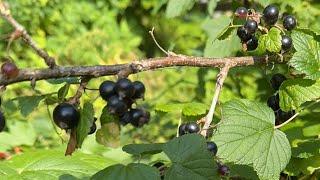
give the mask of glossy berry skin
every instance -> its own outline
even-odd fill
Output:
[[[193,122],[189,122],[191,123],[187,123],[186,128],[185,127],[186,132],[191,133],[198,133],[200,131],[200,127],[198,126],[199,125]]]
[[[249,40],[247,42],[247,49],[248,51],[252,51],[256,49],[258,46],[258,39],[254,36]]]
[[[242,42],[246,42],[252,38],[252,36],[247,30],[245,27],[239,27],[237,31],[237,34],[239,38],[240,38]]]
[[[252,34],[255,33],[258,27],[258,25],[256,21],[249,19],[248,19],[245,24],[244,27],[248,32],[248,33]]]
[[[104,81],[99,87],[100,96],[105,100],[107,101],[110,97],[116,94],[115,91],[115,83],[111,81]]]
[[[289,31],[293,30],[296,26],[297,24],[296,18],[295,17],[291,15],[286,15],[288,16],[285,16],[283,20],[283,24],[284,28],[288,30]]]
[[[277,89],[278,91],[280,87],[283,82],[287,79],[284,75],[277,73],[278,74],[274,74],[271,79],[270,82],[273,89],[277,91]]]
[[[120,124],[124,126],[128,124],[129,122],[130,124],[131,118],[130,112],[126,112],[126,113],[119,117],[119,120]]]
[[[271,96],[270,96],[267,101],[268,106],[274,110],[272,111],[276,111],[280,109],[279,102],[279,94]]]
[[[131,84],[133,84],[134,90],[134,95],[131,97],[135,99],[141,98],[144,98],[144,94],[146,89],[145,88],[144,84],[142,82],[138,81],[135,81]]]
[[[269,25],[273,25],[278,21],[279,15],[279,10],[277,6],[273,5],[269,5],[264,9],[263,14],[264,21],[267,22],[265,23]]]
[[[133,126],[137,127],[141,127],[145,124],[149,122],[150,118],[150,113],[141,109],[131,109],[130,112],[131,121],[130,122]]]
[[[115,87],[115,91],[116,91],[120,98],[131,98],[134,94],[134,88],[132,83],[129,79],[125,78],[121,78],[123,79],[120,79],[116,82]]]
[[[242,18],[246,18],[248,13],[248,10],[244,7],[238,7],[235,12],[235,15],[238,17]]]
[[[15,64],[9,61],[5,62],[4,64],[2,64],[1,68],[1,72],[5,77],[10,78],[14,78],[18,76],[19,72],[19,70]]]
[[[186,133],[186,123],[185,125],[184,123],[180,125],[178,131],[179,136],[185,135]]]
[[[94,122],[90,128],[90,130],[88,134],[89,135],[90,135],[94,133],[95,133],[95,132],[97,128],[96,124]]]
[[[215,156],[217,154],[218,148],[215,142],[211,141],[207,142],[207,149]]]
[[[218,167],[218,173],[222,176],[226,176],[230,174],[230,170],[228,166],[219,164]]]
[[[123,115],[126,111],[127,113],[128,108],[126,104],[123,100],[119,100],[121,99],[117,96],[111,96],[108,101],[107,106],[107,108],[110,113],[110,114],[119,115]]]
[[[0,132],[2,132],[4,130],[6,122],[5,123],[5,118],[3,113],[0,111]]]
[[[55,108],[53,112],[53,119],[56,125],[62,129],[71,129],[77,126],[77,125],[79,121],[80,115],[76,108],[72,105],[67,103],[62,103],[55,107]]]
[[[283,35],[282,38],[281,42],[282,44],[282,49],[286,51],[287,50],[291,49],[292,45],[292,41],[291,37],[287,36],[288,35]]]

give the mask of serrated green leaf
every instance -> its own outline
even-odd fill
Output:
[[[218,179],[218,177],[216,169],[217,167],[212,155],[207,149],[206,144],[206,140],[202,136],[195,134],[187,134],[169,141],[169,142],[164,145],[163,150],[168,157],[169,157],[172,162],[172,166],[166,171],[165,175],[165,179],[170,180],[179,180],[192,179],[203,180]]]
[[[94,111],[92,103],[88,102],[85,102],[82,109],[81,108],[80,116],[80,120],[76,130],[77,140],[77,147],[80,148],[84,140],[88,135],[89,131],[90,133],[90,128],[94,122]]]
[[[260,179],[279,179],[280,172],[285,168],[291,157],[291,148],[289,142],[284,133],[274,128],[275,119],[273,110],[263,104],[247,100],[232,100],[223,105],[222,112],[222,118],[221,123],[218,127],[213,137],[213,141],[217,142],[218,148],[218,157],[237,164],[252,165]]]
[[[65,85],[61,87],[58,91],[58,98],[61,100],[65,100],[63,99],[67,96],[70,86],[70,85],[71,84],[67,83]]]
[[[96,141],[99,143],[108,147],[112,147],[115,148],[120,146],[120,127],[118,123],[114,122],[111,122],[101,125],[101,129],[97,130],[96,135]]]
[[[90,178],[93,180],[109,179],[112,180],[114,179],[119,180],[160,180],[160,175],[157,169],[154,167],[139,163],[131,163],[126,166],[121,164],[117,164],[106,168],[100,171]]]
[[[260,36],[259,38],[259,42],[258,42],[260,47],[259,49],[263,50],[264,47],[266,51],[273,52],[277,53],[280,52],[281,48],[281,39],[282,39],[281,35],[281,31],[279,29],[275,28],[271,28],[268,33]]]
[[[46,97],[42,95],[39,96],[25,96],[17,97],[16,100],[18,101],[18,105],[21,113],[25,118],[27,116],[37,108],[41,100],[42,100]]]
[[[39,180],[43,179],[54,180],[68,176],[78,179],[87,178],[99,170],[108,165],[114,164],[115,162],[99,156],[91,155],[85,155],[81,153],[74,153],[74,156],[65,157],[63,151],[47,150],[41,150],[34,152],[28,152],[18,156],[16,156],[9,160],[8,161],[0,162],[0,166],[2,170],[0,170],[1,177],[1,178],[5,179],[24,180]],[[1,173],[4,170],[6,174],[1,174]],[[2,169],[2,167],[6,167],[6,169]]]
[[[147,154],[156,154],[162,152],[162,149],[164,144],[162,143],[156,143],[154,144],[132,144],[126,145],[121,149],[124,151],[130,154],[136,155]]]
[[[317,99],[320,98],[320,81],[317,81],[305,79],[291,79],[286,81],[281,85],[279,93],[280,97],[280,106],[282,110],[287,111],[291,110],[292,109],[297,109],[301,106],[300,105],[308,101],[312,101]]]
[[[171,18],[176,17],[182,15],[192,8],[194,5],[196,1],[197,0],[169,0],[168,4],[167,5],[166,12],[166,16],[167,18]]]
[[[208,107],[207,105],[200,103],[188,103],[184,105],[182,109],[182,115],[187,116],[197,116],[206,114]]]
[[[306,75],[306,78],[313,79],[315,80],[320,78],[320,43],[314,40],[312,36],[296,31],[295,30],[292,34],[293,43],[296,50],[292,58],[289,62],[289,64],[301,73]]]

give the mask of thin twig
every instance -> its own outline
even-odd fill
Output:
[[[154,42],[160,50],[166,54],[168,56],[170,56],[170,53],[160,46],[160,45],[157,41],[154,35],[154,28],[155,30],[154,26],[150,32],[149,30],[149,33],[151,36]]]
[[[56,66],[54,58],[50,56],[47,52],[39,47],[39,46],[31,37],[27,32],[23,26],[13,18],[8,7],[8,5],[3,2],[0,2],[0,14],[3,18],[4,19],[15,28],[15,34],[20,34],[25,42],[27,44],[33,49],[34,49],[37,54],[44,59],[45,63],[51,68],[55,67]],[[10,40],[11,41],[15,39],[11,39],[10,38],[9,44],[10,44],[11,44]],[[8,46],[9,49],[9,45]]]
[[[83,78],[82,78],[79,86],[74,96],[69,99],[68,102],[71,104],[79,104],[79,100],[84,92],[88,83],[89,82],[91,78],[85,77]]]
[[[207,131],[209,128],[213,119],[213,117],[216,105],[218,101],[219,97],[224,81],[226,78],[228,74],[230,67],[229,63],[228,65],[227,63],[221,70],[218,75],[214,94],[210,108],[209,112],[208,113],[205,118],[205,123],[202,129],[201,134],[202,135],[206,137],[207,135]]]

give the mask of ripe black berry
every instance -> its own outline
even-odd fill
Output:
[[[115,86],[115,90],[118,94],[120,98],[131,98],[134,94],[134,88],[132,83],[129,79],[125,78],[121,78],[123,79],[119,79],[116,83]]]
[[[289,31],[295,28],[297,24],[296,19],[295,17],[291,15],[288,15],[284,17],[283,24],[284,28],[288,30]]]
[[[19,74],[19,70],[15,64],[9,61],[5,62],[3,65],[2,63],[1,70],[2,73],[5,77],[10,78],[14,78]]]
[[[6,122],[5,124],[5,119],[4,115],[0,110],[0,132],[2,132],[4,130],[5,126]]]
[[[248,32],[249,33],[253,34],[257,30],[258,26],[257,22],[253,20],[248,19],[245,24],[244,27]]]
[[[272,111],[276,111],[280,109],[279,102],[279,94],[271,96],[270,96],[267,101],[268,106],[274,110]]]
[[[230,170],[228,166],[220,164],[218,164],[218,173],[222,176],[227,176],[230,172]]]
[[[137,127],[141,127],[145,124],[149,122],[150,118],[150,113],[141,109],[131,109],[130,112],[131,121],[130,122],[133,126]]]
[[[271,79],[270,82],[273,89],[277,91],[277,89],[278,91],[280,87],[284,80],[285,81],[287,79],[284,75],[277,73],[278,74],[274,74]]]
[[[288,35],[283,35],[282,38],[281,43],[282,41],[282,48],[283,50],[287,50],[291,49],[292,45],[292,41],[291,37],[287,36]]]
[[[239,27],[237,31],[237,34],[239,38],[240,38],[242,42],[246,42],[252,38],[252,35],[247,31],[245,27]]]
[[[88,134],[88,135],[92,134],[96,131],[97,127],[95,123],[94,122],[90,128],[90,130]]]
[[[277,6],[273,5],[269,5],[264,9],[263,14],[264,21],[267,22],[265,23],[269,25],[273,25],[277,22],[279,15],[279,10]]]
[[[128,124],[129,122],[130,124],[131,118],[130,112],[126,112],[126,113],[119,117],[119,120],[120,124],[124,126]]]
[[[200,127],[198,126],[199,125],[193,122],[190,122],[189,124],[188,122],[185,128],[186,132],[191,133],[198,133],[200,131]]]
[[[178,132],[179,136],[181,136],[185,134],[186,134],[186,124],[181,124],[179,127]]]
[[[126,104],[122,99],[121,101],[119,97],[115,95],[116,96],[111,96],[108,101],[107,106],[107,108],[111,115],[112,114],[119,115],[123,115],[126,111],[127,113],[128,108]]]
[[[115,83],[111,81],[104,81],[99,87],[100,96],[105,100],[109,100],[107,99],[109,98],[114,95],[115,95],[115,91],[114,86],[115,88]]]
[[[76,108],[72,105],[67,103],[62,103],[55,107],[54,111],[53,112],[53,118],[56,125],[62,129],[71,129],[77,126],[77,125],[79,121],[80,115]]]
[[[211,152],[213,152],[211,153],[215,156],[217,153],[218,149],[216,143],[212,142],[214,141],[211,141],[207,142],[207,149]]]
[[[244,7],[238,7],[235,12],[235,15],[241,18],[246,18],[248,13],[248,10]]]
[[[293,110],[286,112],[285,112],[280,109],[279,110],[275,112],[276,119],[275,124],[278,125],[284,122],[292,117],[295,113],[295,111]]]
[[[252,51],[256,49],[258,46],[258,39],[254,36],[249,40],[247,42],[247,49],[248,51]]]
[[[134,90],[134,95],[131,97],[135,99],[142,98],[144,97],[145,89],[145,87],[143,83],[139,81],[135,81],[131,84],[133,84]]]

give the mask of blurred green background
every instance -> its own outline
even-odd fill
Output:
[[[98,65],[124,63],[151,57],[166,56],[156,46],[148,32],[154,26],[156,38],[163,47],[176,53],[195,56],[217,57],[238,56],[246,55],[241,50],[241,43],[235,35],[223,41],[216,40],[217,35],[229,24],[230,18],[237,7],[250,5],[250,7],[260,11],[270,2],[278,4],[281,9],[281,13],[288,12],[297,15],[299,27],[308,27],[316,32],[320,33],[320,2],[316,0],[294,0],[290,1],[270,0],[259,1],[221,0],[201,0],[196,2],[192,9],[179,17],[169,18],[166,8],[168,0],[20,0],[9,1],[13,16],[24,26],[38,44],[49,52],[57,61],[59,65],[71,66],[76,65]],[[217,69],[180,67],[159,70],[131,75],[130,79],[143,81],[147,89],[145,101],[140,101],[139,105],[147,108],[152,113],[152,119],[149,124],[139,129],[128,126],[122,128],[120,138],[121,146],[130,143],[164,142],[175,136],[177,127],[180,119],[187,120],[193,119],[181,117],[181,112],[165,113],[157,113],[153,110],[159,104],[198,102],[204,104],[209,108],[214,88],[217,73]],[[30,81],[11,85],[1,95],[3,102],[2,109],[6,116],[8,127],[7,132],[0,134],[0,152],[13,152],[13,147],[21,147],[24,152],[43,149],[65,148],[67,135],[59,130],[55,131],[50,119],[50,115],[55,105],[47,106],[41,98],[44,94],[56,93],[64,84],[56,84],[46,81],[38,81],[34,90],[30,87]],[[273,73],[280,72],[289,76],[289,69],[280,65],[269,65],[261,67],[249,67],[233,69],[227,79],[220,98],[221,103],[236,98],[242,98],[266,102],[267,97],[273,94],[268,81]],[[17,40],[12,43],[10,50],[10,55],[19,68],[35,67],[39,68],[46,67],[43,60],[36,55],[22,40]],[[117,149],[110,149],[96,143],[95,135],[91,135],[85,142],[81,151],[86,153],[103,155],[107,157],[125,159],[129,156]],[[94,105],[96,117],[100,117],[101,111],[105,103],[98,95],[98,91],[86,91],[81,100],[90,100]],[[5,36],[14,30],[2,19],[0,25],[0,33],[2,37],[0,44],[0,56],[6,56],[7,43]],[[285,131],[294,133],[289,138],[293,144],[308,137],[289,128]],[[101,82],[107,79],[115,80],[115,77],[102,77],[90,81],[88,88],[97,88]],[[307,112],[296,121],[303,123],[313,119],[319,114],[311,114]],[[73,95],[78,85],[72,84],[68,97]],[[29,100],[25,96],[39,96],[38,100]],[[218,106],[215,118],[219,119],[220,110]],[[122,156],[115,157],[113,153],[120,153]],[[293,124],[293,128],[299,127],[299,123]],[[30,107],[22,109],[23,104]]]

